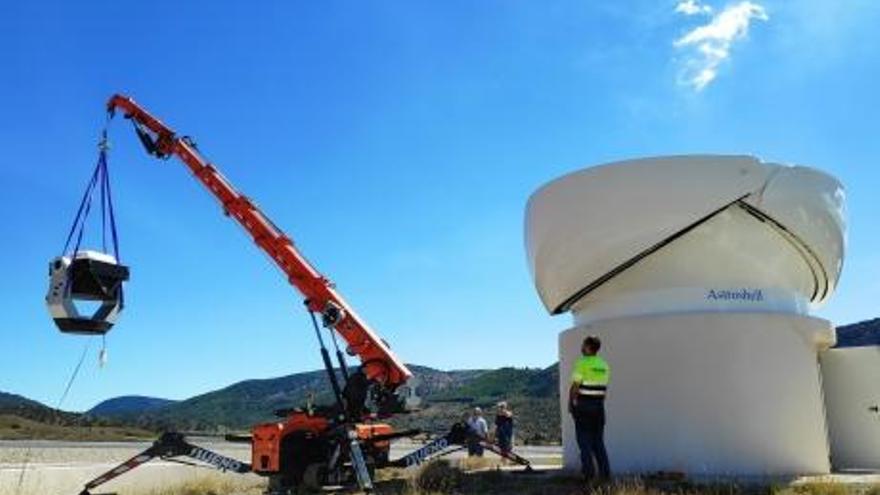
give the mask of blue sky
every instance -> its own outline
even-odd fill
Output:
[[[0,7],[0,107],[3,111],[0,169],[6,210],[0,231],[7,253],[2,259],[0,389],[54,404],[88,339],[58,334],[44,310],[46,262],[60,250],[82,188],[94,164],[105,99],[116,91],[130,94],[179,131],[196,137],[202,149],[240,189],[253,198],[407,361],[443,368],[550,365],[556,358],[556,334],[570,324],[569,317],[548,317],[534,293],[523,254],[522,217],[527,196],[543,182],[586,165],[636,156],[694,152],[753,153],[770,160],[813,165],[836,175],[847,187],[850,229],[848,255],[839,291],[820,314],[841,325],[877,316],[880,291],[880,184],[878,124],[880,65],[880,4],[871,1],[535,2],[501,0],[424,2],[4,2]],[[111,126],[111,163],[123,259],[133,267],[126,312],[108,338],[109,364],[99,370],[93,347],[64,407],[79,410],[114,395],[139,394],[183,398],[248,378],[265,377],[318,368],[319,360],[299,297],[177,161],[159,162],[145,156],[127,124]]]

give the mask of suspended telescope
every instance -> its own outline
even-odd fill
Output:
[[[112,200],[107,158],[106,131],[99,145],[99,157],[95,168],[88,182],[61,255],[52,259],[49,264],[49,286],[46,297],[46,303],[50,314],[59,330],[65,333],[93,335],[103,335],[111,329],[124,306],[123,283],[129,279],[129,268],[119,263],[119,245]],[[103,251],[81,249],[93,203],[96,210],[100,210],[100,241]]]

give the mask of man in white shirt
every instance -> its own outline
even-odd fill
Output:
[[[467,422],[470,432],[468,440],[468,452],[469,456],[473,456],[482,457],[483,453],[483,448],[480,442],[486,439],[488,435],[488,424],[483,415],[481,408],[475,407],[472,414]]]

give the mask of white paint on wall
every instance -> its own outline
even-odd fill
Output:
[[[602,352],[612,367],[607,407],[606,441],[612,468],[616,473],[674,471],[700,475],[776,475],[828,473],[830,468],[817,351],[833,344],[834,334],[829,322],[816,318],[768,313],[713,313],[709,312],[612,319],[569,329],[560,335],[561,410],[567,410],[568,374],[578,353],[585,334],[598,334],[603,342]],[[571,417],[563,414],[564,461],[566,469],[579,470],[579,459]]]
[[[821,363],[831,443],[831,457],[835,469],[880,469],[880,347],[876,346],[859,347],[832,349],[821,354]]]

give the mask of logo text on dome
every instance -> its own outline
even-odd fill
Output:
[[[706,295],[706,299],[711,300],[736,301],[748,301],[753,302],[764,301],[764,297],[762,289],[751,289],[743,288],[734,290],[724,289],[710,289]]]

